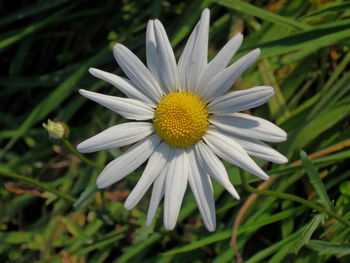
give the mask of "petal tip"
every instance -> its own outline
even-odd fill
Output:
[[[84,146],[83,142],[79,144],[76,146],[77,151],[81,153],[84,153]]]
[[[106,181],[101,175],[100,173],[100,176],[97,178],[96,185],[98,189],[102,189],[108,187],[110,184],[109,185],[107,181],[106,183]]]
[[[88,70],[89,73],[93,75],[94,75],[94,74],[98,69],[90,67]]]
[[[231,184],[231,186],[227,188],[228,192],[232,195],[232,197],[236,199],[236,200],[240,200],[240,198],[237,192],[233,186]]]
[[[216,228],[215,224],[212,225],[208,226],[206,226],[206,227],[209,232],[214,232]]]
[[[204,10],[203,8],[202,15],[209,15],[210,13],[210,12],[209,8],[205,8]]]
[[[258,177],[265,181],[267,181],[270,177],[265,174],[263,175],[261,175]]]
[[[148,227],[150,227],[150,226],[152,223],[152,219],[148,219],[147,217],[145,225]]]
[[[288,162],[288,158],[282,155],[281,155],[280,159],[278,163],[281,164],[289,163]]]
[[[116,43],[113,47],[113,53],[115,57],[116,55],[116,54],[120,53],[124,47],[122,44],[118,43]]]
[[[80,95],[84,96],[89,92],[87,90],[83,89],[79,89],[78,91]]]
[[[130,211],[133,207],[130,203],[129,201],[128,203],[128,199],[127,199],[124,204],[124,208],[128,211]]]
[[[254,55],[255,53],[258,57],[261,53],[261,49],[259,48],[254,49],[252,52],[254,52]]]
[[[168,222],[164,222],[164,228],[169,231],[172,231],[175,227],[176,223]]]

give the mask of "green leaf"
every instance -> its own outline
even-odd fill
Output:
[[[166,255],[171,255],[190,251],[201,247],[210,244],[223,240],[228,239],[231,235],[231,230],[225,231],[210,235],[209,237],[205,237],[199,240],[179,248],[175,248],[164,253]],[[238,229],[238,234],[240,234],[248,231],[252,231],[262,226],[270,224],[284,219],[289,217],[298,215],[300,211],[304,210],[304,207],[299,207],[291,209],[270,216],[261,220],[253,222],[253,223],[242,226]]]
[[[106,245],[107,246],[112,244],[115,245],[115,243],[124,237],[122,234],[118,233],[116,234],[114,233],[108,237],[106,237],[96,242],[92,245],[83,247],[83,248],[78,251],[77,254],[82,255],[89,253],[91,251],[95,250],[99,250],[106,249]]]
[[[302,19],[318,16],[321,16],[329,13],[340,12],[344,10],[349,8],[350,7],[350,3],[348,2],[344,2],[346,3],[337,3],[333,5],[328,6],[322,9],[318,10],[314,12],[311,12],[302,17]]]
[[[28,35],[33,33],[46,26],[55,22],[71,8],[69,7],[63,9],[51,16],[39,22],[25,27],[18,30],[15,30],[8,33],[4,35],[0,36],[0,54],[13,44],[19,41]]]
[[[190,243],[190,244],[177,248],[175,248],[166,252],[162,253],[165,255],[173,255],[175,254],[187,252],[201,247],[210,244],[215,243],[222,240],[228,239],[231,235],[231,231],[229,230],[221,232],[208,236],[210,237],[205,237],[197,241],[193,242]]]
[[[300,150],[300,157],[302,161],[302,165],[305,169],[308,177],[316,192],[319,197],[322,204],[324,206],[328,209],[334,211],[334,206],[330,200],[329,196],[328,196],[326,188],[321,179],[317,169],[314,165],[309,159],[307,155],[304,151]]]
[[[235,0],[221,0],[217,2],[219,3],[218,4],[228,7],[237,11],[245,13],[279,25],[292,29],[297,29],[297,30],[310,28],[310,26],[301,22],[299,22],[291,18],[286,17],[276,14],[272,13],[260,8],[246,2]]]
[[[345,102],[340,102],[321,114],[318,114],[315,118],[301,126],[296,127],[293,131],[289,132],[289,137],[287,142],[283,146],[283,151],[286,152],[289,156],[297,149],[303,148],[307,145],[323,132],[331,128],[337,123],[343,119],[349,114],[350,108],[350,101],[348,98]],[[301,121],[305,121],[305,118],[301,120]],[[302,118],[302,116],[299,117]]]
[[[21,9],[5,17],[1,18],[0,22],[0,26],[2,26],[28,17],[34,15],[47,11],[53,8],[63,4],[69,1],[70,0],[52,0],[44,3],[40,2],[37,3],[29,6],[29,7]]]
[[[315,216],[314,216],[310,223],[308,223],[304,229],[300,233],[297,237],[296,241],[290,244],[289,247],[288,252],[291,253],[297,253],[304,245],[308,244],[309,241],[312,235],[315,231],[321,222],[322,221],[324,220],[324,216],[323,214],[319,214]]]
[[[350,255],[350,244],[334,243],[325,241],[315,240],[310,240],[309,244],[306,246],[311,249],[315,251],[319,252],[320,255],[334,254],[340,256]]]
[[[1,230],[0,234],[0,238],[1,242],[8,244],[22,244],[22,245],[29,242],[34,239],[35,233],[33,232],[18,231],[14,231],[2,232]]]
[[[121,256],[114,261],[112,262],[115,263],[124,263],[128,262],[128,261],[139,253],[147,248],[148,248],[154,243],[159,240],[162,236],[162,235],[158,233],[154,233],[156,234],[151,235],[148,239],[141,243],[140,243],[137,245],[127,248]]]
[[[247,263],[258,263],[263,262],[264,259],[269,256],[283,249],[290,244],[292,244],[297,239],[301,232],[303,232],[306,227],[307,226],[304,226],[296,232],[276,243],[267,247],[267,248],[261,250],[246,261],[244,262]]]
[[[96,185],[89,185],[81,194],[78,199],[73,205],[74,209],[78,210],[82,207],[86,206],[90,201],[93,196],[98,192]]]
[[[261,58],[266,57],[280,55],[299,50],[301,50],[312,47],[312,48],[317,49],[323,47],[332,45],[341,41],[345,39],[349,38],[350,34],[350,19],[347,20],[339,21],[316,27],[309,30],[301,31],[298,33],[292,34],[284,38],[264,43],[259,43],[249,47],[249,50],[260,47],[262,50]],[[244,51],[246,47],[245,48],[240,51]]]

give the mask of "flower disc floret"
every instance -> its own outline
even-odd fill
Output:
[[[172,92],[165,96],[158,104],[155,113],[155,117],[153,121],[158,135],[171,145],[177,147],[186,147],[190,146],[202,138],[209,126],[208,117],[208,112],[205,104],[198,96],[190,92],[184,91],[182,92]]]

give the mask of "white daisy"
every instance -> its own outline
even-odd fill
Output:
[[[80,89],[80,94],[106,107],[124,117],[135,121],[116,125],[79,144],[78,151],[85,153],[133,144],[125,153],[108,164],[97,179],[97,188],[105,188],[117,182],[135,170],[148,159],[148,162],[137,184],[125,202],[126,209],[132,209],[139,201],[153,183],[153,188],[147,218],[147,225],[151,224],[157,208],[164,195],[164,227],[170,230],[175,226],[186,189],[189,184],[197,203],[205,225],[209,231],[215,231],[215,206],[211,178],[219,182],[234,198],[239,199],[239,195],[231,183],[220,158],[265,180],[269,177],[249,156],[253,156],[277,163],[288,162],[285,157],[261,141],[278,142],[286,140],[286,133],[269,121],[238,112],[259,106],[274,95],[273,87],[259,86],[246,90],[228,92],[237,78],[251,65],[255,62],[260,53],[260,49],[255,49],[228,67],[230,60],[241,44],[243,36],[239,33],[227,43],[211,62],[207,62],[209,19],[209,10],[205,9],[191,35],[177,64],[171,45],[162,24],[157,20],[150,20],[147,27],[146,46],[147,67],[127,48],[119,43],[114,46],[113,53],[118,63],[129,79],[92,68],[88,71],[93,75],[108,82],[125,94],[127,98],[104,95]]]

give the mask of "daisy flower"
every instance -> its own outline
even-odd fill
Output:
[[[81,152],[86,153],[134,144],[127,151],[107,165],[97,179],[97,188],[105,188],[117,182],[135,170],[147,160],[147,164],[138,182],[125,202],[126,209],[132,209],[140,200],[153,183],[153,188],[148,211],[146,225],[151,224],[157,208],[164,196],[164,227],[170,231],[175,227],[183,198],[188,184],[192,190],[205,226],[210,231],[214,231],[216,226],[215,205],[211,181],[212,177],[225,188],[234,198],[239,199],[239,195],[231,183],[221,159],[235,165],[264,180],[269,179],[266,174],[249,156],[257,157],[276,163],[285,163],[288,159],[261,141],[278,142],[286,140],[287,135],[283,130],[266,120],[239,112],[261,105],[274,95],[273,87],[259,86],[245,90],[229,91],[235,81],[259,56],[261,50],[255,49],[228,67],[229,62],[242,43],[243,36],[237,33],[208,64],[207,58],[209,21],[209,9],[202,11],[200,20],[194,29],[177,63],[169,40],[161,22],[156,19],[148,22],[146,37],[146,51],[147,67],[126,47],[121,44],[116,44],[113,49],[114,57],[129,79],[93,68],[89,70],[92,75],[113,85],[125,94],[127,98],[105,95],[80,89],[80,94],[104,106],[125,118],[133,121],[114,126],[80,143],[77,148]]]

